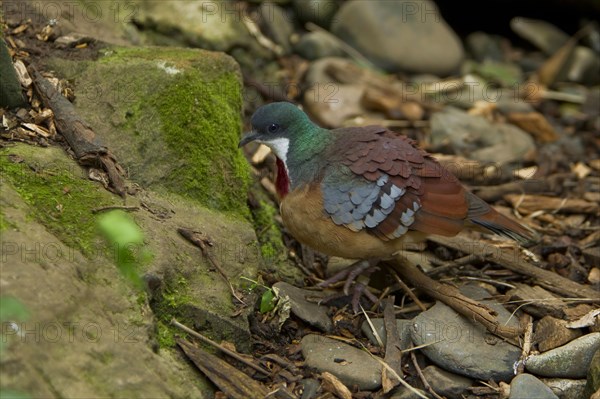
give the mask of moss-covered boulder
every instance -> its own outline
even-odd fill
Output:
[[[179,227],[201,231],[210,243],[209,250],[234,286],[243,290],[241,276],[255,279],[261,262],[246,201],[249,176],[248,164],[237,147],[241,125],[241,79],[236,63],[227,55],[199,50],[151,48],[132,49],[110,48],[96,61],[49,61],[58,75],[72,81],[76,95],[75,108],[128,172],[128,194],[124,200],[108,192],[99,183],[88,180],[88,175],[60,147],[42,148],[18,145],[0,148],[0,162],[2,181],[0,222],[3,250],[2,293],[22,301],[32,314],[23,328],[44,328],[50,321],[65,327],[76,323],[80,337],[73,343],[64,328],[58,341],[35,343],[21,338],[21,330],[3,330],[11,343],[5,351],[14,367],[2,368],[2,385],[38,397],[201,397],[206,388],[197,374],[173,347],[175,331],[169,324],[173,317],[216,340],[229,340],[242,350],[249,350],[251,341],[246,313],[239,314],[227,284],[201,252],[177,233]],[[151,290],[142,294],[128,284],[115,266],[115,253],[97,233],[97,221],[104,208],[124,205],[135,208],[131,215],[144,234],[146,249],[152,256],[139,267]],[[103,337],[97,341],[93,331],[82,328],[95,322]],[[135,344],[127,345],[133,327]],[[123,341],[113,343],[115,330]]]
[[[162,189],[179,194],[217,210],[246,215],[246,195],[249,179],[247,162],[237,148],[241,127],[241,76],[236,61],[224,54],[200,50],[151,47],[153,48],[116,48],[104,50],[104,54],[98,61],[86,63],[54,60],[49,63],[61,75],[75,83],[76,107],[126,168],[130,179],[148,189]]]
[[[178,353],[172,350],[156,350],[158,337],[157,326],[144,294],[134,291],[119,273],[110,256],[111,251],[96,234],[94,208],[120,204],[120,199],[107,192],[102,186],[87,179],[83,170],[59,148],[38,148],[20,144],[0,150],[0,170],[2,178],[0,197],[2,263],[0,308],[5,312],[7,298],[16,299],[26,307],[27,318],[13,319],[10,314],[2,314],[2,366],[0,376],[2,397],[25,393],[29,397],[208,397],[209,386],[203,378],[193,370],[182,366],[183,362]]]

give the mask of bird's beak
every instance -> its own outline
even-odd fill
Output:
[[[258,133],[254,131],[250,131],[250,132],[245,133],[239,143],[238,148],[240,148],[253,141],[257,139],[258,137]]]

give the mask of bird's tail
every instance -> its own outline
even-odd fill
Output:
[[[514,240],[522,244],[527,244],[538,241],[539,238],[536,232],[512,219],[499,213],[478,197],[470,193],[469,198],[469,220],[473,223],[497,234]]]

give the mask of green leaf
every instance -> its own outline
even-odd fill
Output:
[[[275,308],[275,295],[273,291],[274,290],[268,289],[263,294],[261,298],[260,311],[262,313],[267,313],[271,311]]]
[[[142,281],[137,270],[140,265],[148,262],[151,258],[150,252],[144,248],[144,238],[143,233],[130,215],[120,210],[116,210],[101,215],[98,219],[98,226],[100,231],[115,249],[115,262],[120,271],[123,276],[135,285],[138,289],[142,287]]]

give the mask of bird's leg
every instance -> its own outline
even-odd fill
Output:
[[[360,297],[364,295],[374,303],[379,299],[371,293],[367,288],[370,274],[376,270],[377,270],[378,259],[370,259],[368,260],[361,260],[356,262],[320,283],[316,285],[322,287],[326,287],[340,281],[345,280],[343,291],[345,295],[350,295],[350,286],[354,283],[352,291],[352,307],[355,313],[358,313],[358,309]]]

